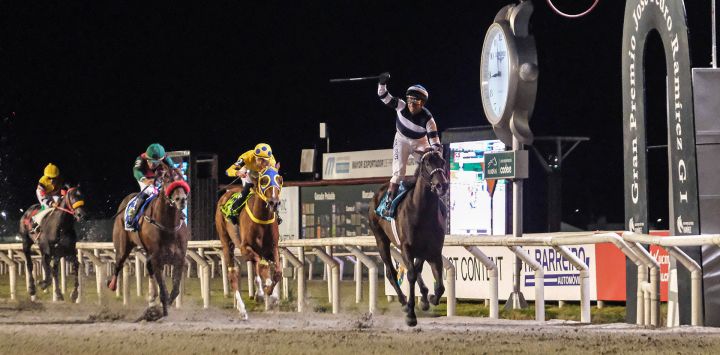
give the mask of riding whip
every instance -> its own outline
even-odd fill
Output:
[[[373,76],[358,77],[350,78],[344,78],[330,79],[329,82],[332,83],[338,83],[349,82],[360,81],[373,80],[377,80],[382,76],[378,75]]]

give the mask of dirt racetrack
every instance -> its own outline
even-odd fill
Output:
[[[0,354],[47,354],[68,353],[93,354],[163,353],[174,354],[232,353],[243,354],[300,354],[321,353],[326,354],[425,353],[429,354],[482,353],[591,353],[720,354],[720,330],[712,328],[645,329],[623,324],[585,325],[564,321],[552,321],[542,324],[532,321],[504,320],[470,317],[452,317],[420,318],[417,328],[407,328],[400,313],[371,317],[356,312],[336,315],[322,313],[264,312],[251,313],[249,321],[238,320],[233,309],[171,309],[170,316],[157,322],[133,322],[144,308],[137,306],[108,308],[90,304],[83,305],[0,301]]]

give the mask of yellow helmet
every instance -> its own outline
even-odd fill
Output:
[[[268,144],[264,143],[260,143],[255,146],[254,151],[254,156],[260,158],[266,159],[270,159],[272,156],[272,150],[270,146]]]
[[[44,169],[44,175],[50,178],[55,178],[59,176],[60,172],[59,168],[55,165],[51,163],[49,163]]]

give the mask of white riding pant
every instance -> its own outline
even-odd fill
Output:
[[[411,139],[396,131],[393,146],[393,160],[392,167],[393,173],[390,181],[395,184],[398,184],[404,177],[406,173],[406,169],[409,156],[413,154],[416,162],[420,161],[421,156],[420,152],[430,148],[430,145],[426,136],[418,139]]]
[[[141,181],[137,181],[140,187],[140,193],[145,195],[148,197],[152,195],[156,195],[158,193],[157,189],[154,185],[150,185],[145,183]]]

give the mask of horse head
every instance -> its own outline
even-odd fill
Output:
[[[268,166],[259,173],[258,182],[258,189],[260,197],[266,202],[268,207],[272,213],[277,212],[280,201],[280,195],[283,184],[283,179],[276,168],[271,166]]]
[[[445,161],[442,157],[442,155],[439,150],[431,149],[422,154],[418,168],[423,181],[430,186],[431,191],[441,198],[449,189],[449,184],[448,179],[445,173]]]
[[[179,210],[184,210],[187,206],[188,195],[190,191],[190,186],[176,170],[163,170],[160,176],[161,178],[161,190],[165,201],[171,206]]]
[[[85,210],[84,203],[85,205],[84,197],[79,185],[71,187],[67,189],[63,198],[62,207],[64,209],[69,213],[78,221],[83,221],[87,218],[87,214]]]

